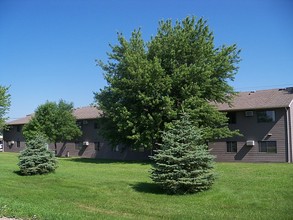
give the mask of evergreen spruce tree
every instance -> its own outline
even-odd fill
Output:
[[[26,145],[26,149],[20,152],[19,159],[20,160],[18,164],[20,168],[20,173],[23,175],[29,175],[44,174],[52,172],[57,168],[57,161],[53,152],[49,150],[48,149],[48,144],[46,143],[46,139],[41,135],[36,135],[36,136],[28,141]]]
[[[155,150],[155,155],[150,158],[155,162],[151,171],[151,179],[162,187],[168,194],[180,194],[193,193],[209,189],[213,183],[215,178],[213,173],[214,163],[214,157],[210,153],[207,146],[204,142],[202,130],[199,129],[192,125],[189,115],[183,114],[180,119],[174,122],[172,127],[163,133],[162,138],[162,145],[159,150]]]

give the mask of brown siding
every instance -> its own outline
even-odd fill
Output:
[[[4,151],[11,152],[18,152],[24,149],[25,147],[25,142],[22,132],[23,125],[11,125],[10,127],[9,125],[9,130],[5,130],[3,135],[4,137]],[[14,144],[12,145],[8,143],[12,141],[14,141]],[[17,142],[19,142],[20,146],[18,148]],[[18,126],[20,130],[18,132]]]
[[[89,158],[102,159],[125,160],[147,160],[150,152],[134,152],[127,148],[125,148],[120,146],[118,147],[118,151],[115,151],[116,148],[112,148],[108,143],[101,138],[100,139],[96,138],[99,140],[95,141],[88,141],[90,145],[86,146],[82,145],[83,141],[79,141],[80,145],[80,147],[76,147],[76,143],[72,142],[66,143],[65,145],[62,143],[58,143],[57,146],[57,154],[58,156],[67,157],[65,156],[76,157]],[[95,148],[95,143],[99,142],[100,144],[99,150]],[[50,144],[50,148],[54,151],[54,144]]]
[[[287,162],[286,132],[286,126],[285,117],[286,113],[285,109],[273,109],[276,113],[276,118],[275,122],[265,123],[258,123],[255,110],[252,117],[245,117],[245,111],[240,111],[236,112],[236,124],[230,125],[230,129],[239,129],[242,136],[235,137],[217,141],[212,143],[209,143],[209,147],[212,148],[211,153],[217,156],[217,161],[234,161],[257,162]],[[277,153],[273,153],[259,152],[259,148],[258,141],[277,141]],[[227,152],[226,145],[226,141],[237,141],[237,153]],[[255,146],[251,147],[245,145],[247,140],[255,140]],[[271,136],[267,135],[271,133]],[[273,110],[271,109],[265,109],[268,110]]]
[[[209,147],[211,148],[211,153],[217,156],[217,161],[233,161],[256,162],[286,162],[288,159],[288,155],[292,154],[292,141],[290,147],[290,137],[293,138],[292,126],[293,122],[293,109],[291,106],[290,111],[291,128],[288,134],[287,129],[287,126],[286,108],[275,109],[276,113],[276,121],[272,123],[258,123],[255,110],[253,117],[245,117],[245,111],[240,111],[236,112],[236,117],[237,123],[229,126],[232,129],[239,129],[243,136],[236,137],[209,143]],[[117,151],[112,149],[108,142],[103,139],[98,133],[98,129],[94,129],[95,119],[90,119],[86,120],[81,120],[83,135],[77,140],[72,141],[65,144],[58,143],[57,148],[57,155],[62,156],[80,157],[104,159],[129,160],[144,160],[148,159],[149,151],[144,152],[132,151],[128,147],[119,146]],[[22,132],[17,131],[17,125],[11,126],[9,131],[4,131],[4,150],[10,152],[18,152],[24,149],[25,145],[25,141]],[[258,142],[263,140],[272,141],[277,141],[277,153],[271,153],[259,152]],[[237,153],[227,152],[226,145],[226,141],[237,141]],[[251,147],[246,146],[245,144],[247,140],[255,140],[255,146]],[[77,147],[75,143],[76,141],[82,143],[87,140],[90,145]],[[95,143],[99,143],[100,145],[99,149],[95,149]],[[14,141],[13,145],[8,145],[8,141]],[[50,148],[54,151],[54,144],[50,144]],[[17,144],[18,140],[20,144],[19,148]],[[288,147],[291,149],[288,154]],[[270,132],[271,136],[267,136]]]
[[[142,152],[132,151],[125,147],[119,146],[117,151],[113,150],[109,143],[102,138],[98,133],[98,129],[95,129],[95,119],[89,119],[85,120],[78,120],[81,125],[83,133],[81,137],[76,140],[66,143],[57,143],[57,155],[62,157],[66,156],[75,157],[93,158],[102,159],[125,160],[147,160],[150,152]],[[17,130],[17,125],[10,126],[10,130],[4,132],[4,151],[11,152],[19,152],[25,148],[25,140],[23,136],[21,130],[19,133]],[[50,143],[49,147],[55,152],[55,145]],[[95,143],[99,143],[100,145],[99,149],[95,149]],[[89,142],[89,146],[84,146],[82,143],[86,141]],[[14,140],[14,145],[8,145],[8,142]],[[20,147],[17,147],[17,141],[21,142],[20,143]],[[79,147],[76,146],[76,142],[80,143]],[[24,126],[20,125],[21,129]]]

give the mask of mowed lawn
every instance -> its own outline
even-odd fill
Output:
[[[18,176],[17,154],[9,153],[0,153],[0,216],[11,216],[27,219],[157,219],[270,219],[293,219],[293,164],[259,163],[216,163],[217,179],[211,190],[192,195],[186,195],[176,196],[163,194],[159,188],[149,179],[150,164],[107,161],[101,161],[73,158],[59,159],[59,167],[54,174],[39,176]]]

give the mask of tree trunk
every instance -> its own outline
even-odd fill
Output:
[[[57,154],[57,142],[54,143],[55,149],[55,156],[59,156]]]

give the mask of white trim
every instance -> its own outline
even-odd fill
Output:
[[[289,105],[289,108],[285,108],[287,109],[287,124],[288,132],[287,130],[288,140],[288,161],[289,163],[293,163],[293,130],[292,132],[293,126],[293,99],[292,99]]]
[[[287,157],[288,163],[292,163],[293,161],[293,146],[292,139],[293,141],[292,124],[293,124],[291,112],[293,109],[289,107],[287,107],[286,109],[285,107],[286,113],[286,120],[287,136],[287,144],[288,142],[287,151]]]
[[[293,130],[292,132],[293,126],[293,98],[290,103],[288,108],[286,108],[287,112],[286,113],[287,123],[286,127],[287,126],[288,145],[288,161],[289,163],[293,163]]]
[[[292,115],[293,109],[291,108],[289,108],[289,119],[288,117],[289,121],[289,136],[290,134],[289,138],[290,144],[289,146],[291,151],[291,164],[293,161],[293,142],[292,144],[293,140],[293,130],[292,132],[293,126],[293,119]]]
[[[291,106],[293,103],[293,99],[292,99],[289,105],[289,108],[291,108]]]

